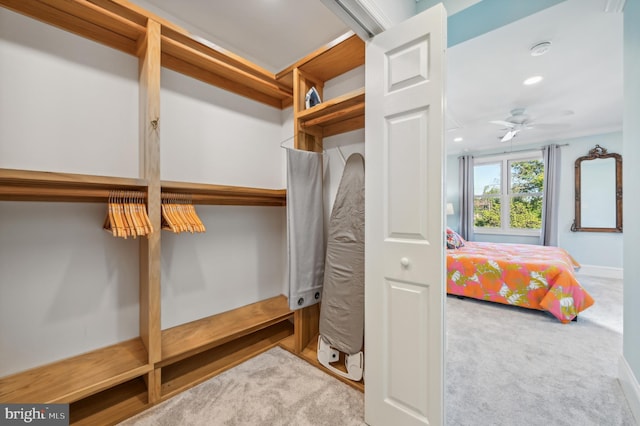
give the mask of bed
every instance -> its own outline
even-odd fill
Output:
[[[593,305],[594,300],[575,278],[574,270],[580,266],[567,251],[562,248],[524,244],[473,242],[464,241],[460,236],[453,237],[448,228],[447,233],[447,293],[454,295],[547,311],[563,323],[567,323],[576,318],[578,314]]]

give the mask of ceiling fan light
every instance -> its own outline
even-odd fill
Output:
[[[533,46],[530,48],[530,52],[531,56],[540,56],[548,52],[551,47],[552,42],[548,41],[544,41],[539,43],[538,43]]]
[[[543,79],[543,77],[538,75],[539,76],[533,76],[528,78],[523,81],[523,84],[528,86],[536,84],[542,81]]]

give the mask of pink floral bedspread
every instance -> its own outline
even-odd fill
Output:
[[[447,250],[447,293],[506,304],[548,311],[563,323],[567,323],[594,303],[593,299],[579,283],[574,274],[574,269],[580,266],[563,248],[522,244],[466,242],[463,248]]]

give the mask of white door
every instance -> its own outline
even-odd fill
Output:
[[[366,109],[365,150],[366,156],[365,281],[365,421],[370,425],[443,425],[445,268],[444,259],[444,211],[443,207],[444,169],[443,115],[444,101],[444,56],[446,45],[446,13],[442,5],[438,5],[374,37],[366,47]]]

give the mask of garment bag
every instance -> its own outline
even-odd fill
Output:
[[[287,148],[287,226],[288,248],[289,282],[289,305],[292,310],[298,309],[318,303],[321,299],[324,270],[324,233],[322,157],[322,153]]]

